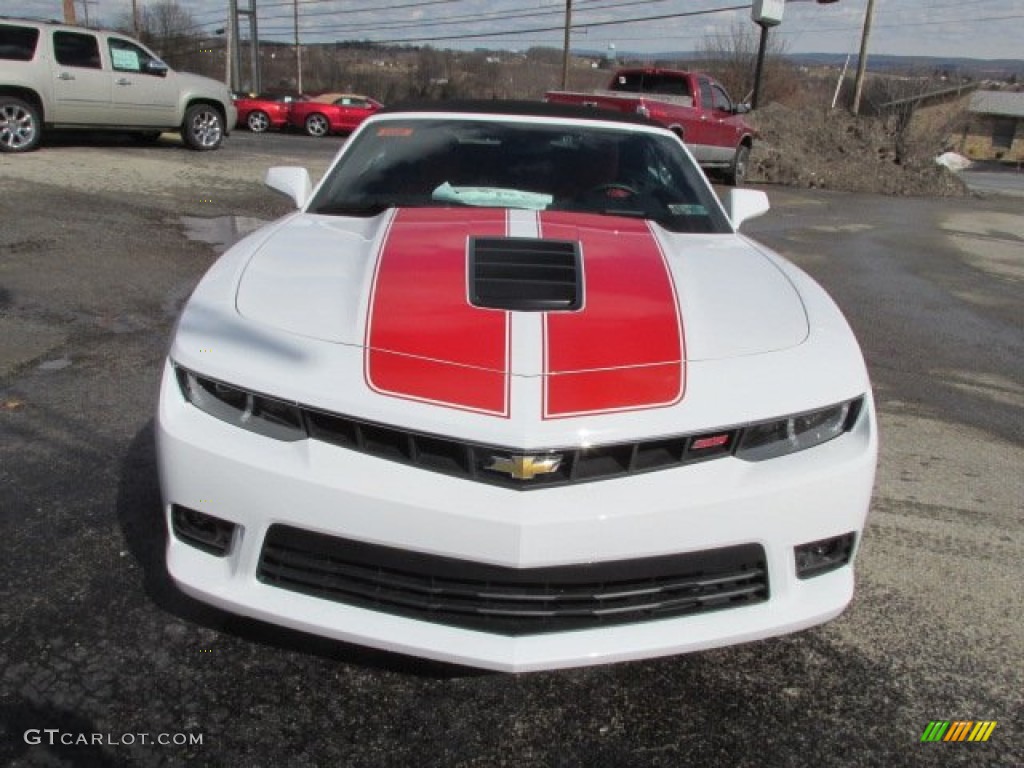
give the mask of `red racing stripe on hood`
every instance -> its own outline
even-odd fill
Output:
[[[553,212],[541,214],[541,235],[546,238],[580,241],[584,279],[584,306],[579,312],[549,313],[545,316],[544,418],[553,418],[668,406],[681,400],[685,385],[683,326],[676,294],[664,253],[646,221]]]
[[[470,236],[504,236],[508,230],[505,211],[454,209],[400,209],[395,215],[382,244],[371,293],[364,364],[368,386],[381,393],[502,416],[509,414],[509,383],[510,325],[508,312],[470,306],[467,294],[467,244]]]

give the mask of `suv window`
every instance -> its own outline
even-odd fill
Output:
[[[733,106],[731,100],[722,87],[718,86],[717,84],[713,84],[712,87],[713,100],[714,109],[722,111],[733,112]]]
[[[711,83],[706,77],[701,77],[699,80],[699,84],[701,99],[701,105],[704,109],[708,109],[712,108],[713,102]]]
[[[642,72],[625,72],[617,76],[613,89],[615,91],[661,95],[690,96],[688,82],[683,76],[671,74],[661,74]]]
[[[108,38],[112,66],[115,71],[130,72],[148,72],[147,68],[150,63],[158,60],[139,46],[126,40],[115,38]]]
[[[102,68],[97,38],[93,35],[73,32],[57,31],[54,35],[54,44],[55,56],[57,63],[63,66],[98,69]]]
[[[0,60],[29,61],[33,58],[39,37],[39,32],[36,28],[4,25],[0,25]]]

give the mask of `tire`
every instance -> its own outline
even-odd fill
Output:
[[[182,137],[186,145],[193,150],[202,151],[217,149],[222,145],[224,134],[224,123],[221,114],[217,108],[208,104],[197,104],[187,108],[181,131]]]
[[[10,96],[0,96],[0,151],[13,153],[28,152],[38,147],[42,137],[42,125],[37,108],[28,102]]]
[[[270,127],[270,123],[269,116],[264,112],[259,110],[255,110],[248,115],[246,122],[247,126],[251,132],[256,133],[266,132]]]
[[[725,175],[725,181],[730,186],[740,186],[745,180],[749,163],[750,153],[750,147],[744,144],[738,147],[732,163]]]
[[[305,121],[305,129],[308,135],[319,138],[327,135],[330,129],[329,122],[323,114],[315,113],[308,116]]]

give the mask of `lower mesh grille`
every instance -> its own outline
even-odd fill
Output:
[[[258,578],[267,584],[329,600],[424,621],[506,635],[527,635],[641,622],[755,604],[768,600],[769,588],[764,549],[754,543],[707,551],[634,560],[529,569],[516,569],[413,552],[332,537],[277,524],[269,529],[260,558]]]

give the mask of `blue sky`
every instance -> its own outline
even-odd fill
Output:
[[[538,44],[561,48],[565,0],[391,0],[382,9],[380,0],[297,0],[302,42],[316,42],[351,39],[407,41],[439,47],[524,49]],[[1011,0],[876,0],[868,53],[881,54],[1024,59],[1024,2]],[[573,0],[573,48],[646,52],[699,50],[705,36],[728,33],[737,26],[752,26],[749,8],[692,16],[680,14],[745,5],[741,0]],[[810,0],[788,0],[782,25],[771,32],[785,41],[787,52],[856,53],[859,48],[867,0],[843,0],[822,6]],[[262,38],[292,41],[295,0],[238,0],[243,9],[255,1]],[[177,0],[206,32],[225,25],[228,0]],[[89,21],[112,25],[131,11],[131,0],[88,0]],[[17,9],[4,10],[4,15],[61,17],[62,0],[20,0]],[[654,16],[676,16],[624,24],[627,19]],[[75,0],[80,22],[84,20],[85,0]],[[136,0],[141,7],[154,0]],[[490,35],[474,39],[465,36],[474,34]]]

